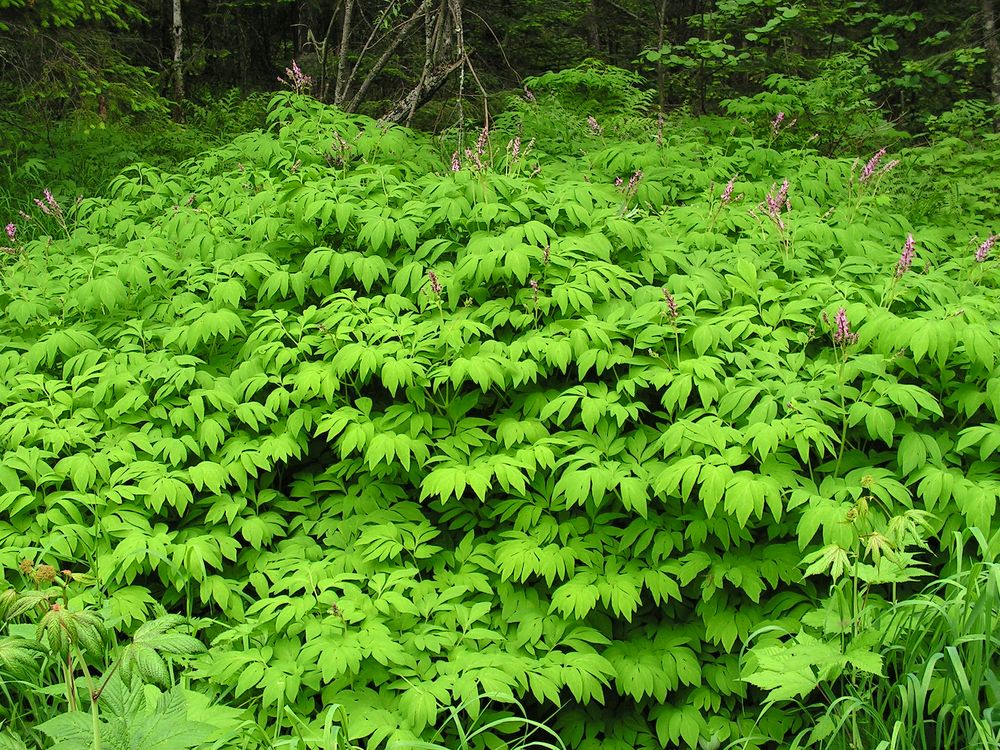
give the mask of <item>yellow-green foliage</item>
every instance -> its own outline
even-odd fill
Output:
[[[287,709],[317,727],[333,703],[347,708],[351,739],[368,744],[430,736],[454,704],[474,723],[484,695],[518,697],[535,720],[548,717],[571,748],[711,747],[752,734],[783,736],[799,719],[774,709],[754,728],[761,695],[741,680],[740,655],[753,631],[772,624],[793,631],[826,586],[801,576],[800,560],[824,545],[845,543],[845,518],[863,494],[886,520],[913,507],[931,513],[931,538],[945,540],[968,524],[992,531],[1000,488],[997,264],[972,257],[997,223],[998,152],[948,155],[953,184],[933,182],[942,151],[902,153],[899,167],[861,184],[861,164],[768,146],[772,133],[729,121],[670,122],[638,140],[619,140],[612,123],[577,121],[575,140],[560,147],[497,131],[459,148],[457,172],[435,140],[283,94],[273,102],[270,131],[251,133],[170,173],[137,167],[114,183],[111,198],[86,200],[70,213],[65,236],[21,241],[0,279],[0,560],[13,581],[20,559],[93,571],[107,596],[94,602],[112,626],[152,617],[156,605],[197,617],[210,648],[190,674],[203,691],[255,711],[261,723],[286,722]],[[909,232],[917,242],[912,266],[897,278],[897,263]],[[837,314],[846,315],[851,335],[836,335]]]

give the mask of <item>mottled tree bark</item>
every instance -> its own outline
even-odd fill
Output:
[[[183,118],[183,112],[182,103],[185,96],[185,88],[183,64],[183,24],[181,0],[172,0],[172,84],[174,104],[173,109],[174,119],[180,122]]]
[[[338,63],[334,94],[334,104],[340,107],[346,94],[348,82],[347,67],[347,61],[350,38],[352,16],[354,7],[354,0],[346,0],[344,7]]]
[[[409,122],[416,110],[434,96],[451,74],[464,68],[467,62],[464,40],[463,11],[461,0],[442,0],[433,14],[424,3],[418,11],[424,8],[425,46],[425,58],[420,78],[415,85],[382,116],[383,120],[398,123]]]

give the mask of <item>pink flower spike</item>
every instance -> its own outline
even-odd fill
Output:
[[[675,299],[668,289],[664,288],[663,291],[664,298],[667,304],[669,314],[672,319],[676,319],[679,315],[676,301]]]
[[[631,194],[636,188],[643,175],[642,171],[637,169],[630,178],[627,186],[626,191]]]
[[[878,172],[877,177],[880,177],[891,171],[901,163],[900,159],[895,159],[884,164]]]
[[[306,93],[311,86],[313,81],[311,77],[303,73],[297,64],[297,62],[293,59],[290,67],[285,69],[287,80],[278,77],[278,81],[291,87],[294,92],[300,94]]]
[[[836,313],[834,322],[835,330],[833,335],[834,343],[837,344],[849,345],[857,342],[858,338],[857,334],[851,332],[850,325],[845,308],[841,306]]]
[[[759,208],[766,208],[769,217],[782,232],[786,228],[781,217],[782,210],[790,208],[790,202],[788,198],[789,184],[786,178],[780,188],[773,184],[770,191],[766,197],[764,203],[760,204]]]
[[[870,158],[862,170],[859,176],[859,182],[864,183],[868,181],[874,174],[881,160],[886,155],[886,149],[884,146]]]
[[[474,164],[477,169],[481,171],[484,170],[484,165],[481,159],[479,154],[473,151],[472,149],[466,148],[465,153],[466,158]]]
[[[785,114],[783,111],[779,111],[774,119],[771,123],[772,132],[776,134],[785,118]]]
[[[51,215],[51,211],[49,208],[42,200],[36,198],[33,199],[35,203],[40,209],[43,213],[47,215]]]
[[[485,124],[477,140],[476,149],[476,153],[481,157],[485,152],[488,141],[489,133],[488,125]]]
[[[624,183],[623,179],[619,176],[615,178],[614,183],[617,188],[621,188],[622,187]]]
[[[587,123],[593,133],[598,134],[602,133],[602,129],[594,116],[588,116]]]
[[[912,234],[908,234],[903,250],[897,264],[896,273],[896,278],[901,278],[909,269],[914,259],[915,242]]]
[[[459,152],[457,150],[453,152],[451,159],[451,171],[456,172],[460,171],[461,167],[459,156]]]
[[[432,293],[436,296],[440,296],[442,290],[442,286],[436,274],[433,270],[428,270],[427,274],[430,284]]]
[[[10,242],[15,242],[16,233],[17,229],[15,224],[11,222],[6,225],[5,230]]]
[[[976,249],[975,258],[976,262],[983,263],[987,258],[990,251],[998,239],[1000,239],[1000,235],[991,235]]]
[[[721,197],[721,202],[723,206],[727,205],[731,200],[736,178],[734,175],[728,182],[725,187]]]

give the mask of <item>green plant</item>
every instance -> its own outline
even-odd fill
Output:
[[[768,128],[779,111],[797,120],[795,128],[784,128],[780,135],[782,140],[790,145],[810,145],[827,154],[878,149],[888,142],[900,139],[904,134],[892,128],[875,103],[881,85],[870,69],[867,55],[843,53],[822,61],[815,77],[807,78],[777,72],[767,77],[764,91],[756,94],[722,101],[722,107],[728,114],[749,119],[761,129]]]
[[[657,123],[630,110],[627,122],[559,103],[486,130],[481,160],[449,160],[457,145],[282,93],[272,98],[266,131],[248,132],[171,170],[135,165],[113,182],[108,195],[80,201],[64,238],[28,237],[0,275],[0,562],[14,566],[23,555],[88,562],[112,612],[137,624],[152,618],[153,603],[201,622],[209,648],[185,675],[213,703],[242,707],[254,718],[253,742],[304,746],[460,743],[458,726],[491,729],[466,737],[475,750],[502,745],[504,716],[545,723],[573,749],[717,746],[743,737],[748,747],[773,747],[798,732],[796,709],[776,706],[757,722],[760,691],[741,679],[740,654],[762,626],[790,632],[823,596],[798,568],[802,555],[845,540],[844,513],[870,494],[887,521],[916,509],[931,513],[929,574],[943,573],[955,530],[973,526],[995,533],[1000,399],[996,255],[975,258],[983,238],[996,234],[998,151],[946,143],[903,151],[876,191],[857,191],[855,154],[829,158],[754,127],[718,116]],[[535,141],[529,167],[510,165],[514,137]],[[908,235],[917,239],[907,272],[896,277]],[[742,201],[714,197],[737,174]],[[760,230],[777,217],[787,231]]]
[[[760,632],[747,660],[745,679],[768,691],[764,711],[792,701],[800,710],[803,727],[791,741],[790,748],[935,748],[946,747],[993,748],[1000,739],[1000,723],[992,708],[1000,697],[998,626],[1000,622],[1000,568],[991,560],[974,562],[966,569],[960,552],[964,540],[956,538],[956,570],[915,596],[899,596],[896,589],[925,574],[906,547],[919,542],[926,521],[918,510],[885,521],[868,503],[875,498],[863,495],[845,519],[853,538],[850,548],[834,543],[806,557],[806,575],[828,575],[832,581],[831,592],[816,609],[802,617],[803,629],[784,639],[770,629]],[[971,532],[983,553],[991,546],[976,529]]]
[[[479,747],[479,736],[489,737],[495,734],[504,737],[515,735],[515,739],[505,739],[504,747],[513,750],[529,750],[534,747],[543,750],[566,750],[566,747],[556,733],[544,723],[524,717],[524,707],[509,695],[499,696],[500,701],[505,704],[512,704],[518,710],[517,714],[504,712],[476,726],[478,722],[468,725],[464,724],[462,718],[464,707],[449,707],[448,715],[449,722],[454,728],[455,743],[446,745],[431,741],[412,741],[389,745],[389,750],[467,750],[473,747]],[[485,696],[476,696],[476,702],[480,703]],[[443,728],[438,733],[438,740],[443,733]]]
[[[106,629],[108,619],[87,605],[97,594],[92,576],[24,560],[19,567],[27,585],[21,590],[10,588],[0,593],[0,620],[7,632],[0,637],[0,689],[7,704],[0,714],[11,742],[37,742],[41,732],[62,748],[119,750],[141,744],[173,750],[199,746],[217,732],[214,726],[186,719],[186,694],[177,686],[162,695],[154,686],[165,688],[175,682],[165,657],[188,656],[204,649],[200,641],[180,631],[181,617],[167,614],[141,624],[126,645],[119,645],[115,632]]]

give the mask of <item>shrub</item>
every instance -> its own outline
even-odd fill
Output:
[[[494,131],[455,157],[428,137],[282,94],[272,101],[269,131],[249,133],[171,172],[138,166],[114,182],[111,198],[86,200],[67,214],[65,237],[47,223],[19,243],[2,277],[0,564],[11,567],[23,558],[81,561],[94,571],[114,612],[145,620],[149,597],[169,610],[202,617],[210,646],[191,676],[214,700],[247,705],[274,735],[295,715],[303,736],[322,737],[329,705],[345,707],[349,742],[428,741],[456,705],[465,725],[488,726],[519,699],[530,722],[548,719],[571,748],[715,747],[738,738],[760,748],[801,727],[796,711],[772,710],[758,723],[757,694],[741,679],[740,654],[761,626],[792,632],[826,587],[800,574],[801,556],[844,541],[846,517],[862,496],[876,497],[886,520],[919,509],[928,512],[929,571],[938,570],[954,532],[971,525],[993,530],[997,492],[997,269],[994,250],[974,257],[995,229],[996,205],[958,203],[943,224],[932,207],[891,200],[917,163],[936,191],[934,153],[911,152],[896,169],[821,157],[807,150],[781,151],[718,119],[687,122],[633,141],[599,137],[588,123],[549,156],[527,163]],[[949,178],[949,188],[996,183],[996,151]],[[471,745],[496,746],[504,737],[489,732]],[[526,143],[537,133],[512,116]]]

